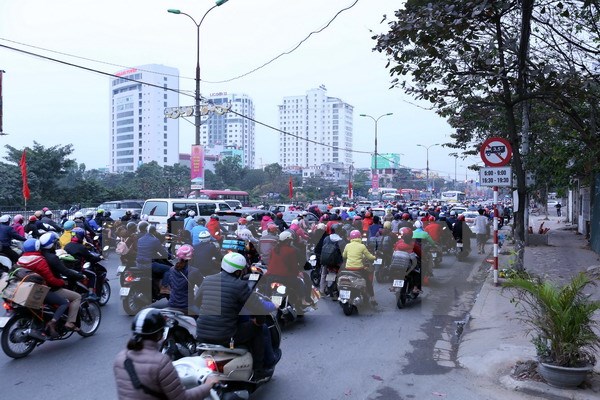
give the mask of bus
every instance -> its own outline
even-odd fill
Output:
[[[381,187],[383,188],[379,188],[375,189],[371,188],[368,191],[368,197],[367,195],[368,200],[375,201],[380,201],[382,200],[382,196],[388,194],[394,194],[398,193],[398,190],[394,188],[385,188]]]
[[[401,195],[404,201],[411,202],[423,201],[427,200],[427,193],[423,191],[415,189],[400,189],[399,192]]]
[[[440,199],[442,202],[451,203],[462,203],[466,200],[466,196],[465,193],[458,191],[445,191],[447,192],[442,192],[441,195]]]
[[[250,207],[250,201],[248,193],[244,191],[222,190],[217,190],[204,189],[200,190],[195,190],[191,192],[188,198],[192,198],[212,200],[237,200],[241,202],[242,206],[246,207]]]

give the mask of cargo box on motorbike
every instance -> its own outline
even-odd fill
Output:
[[[5,299],[29,308],[36,309],[41,309],[43,306],[44,300],[50,288],[47,286],[32,282],[20,281],[10,281],[6,287],[2,292],[2,297]]]
[[[416,256],[414,253],[410,253],[403,251],[396,250],[392,253],[392,257],[391,262],[389,268],[391,273],[400,275],[404,276],[412,264],[416,264]]]
[[[348,271],[344,272],[340,272],[340,275],[338,277],[338,287],[342,288],[343,287],[352,287],[361,290],[366,288],[366,281],[363,277],[356,274],[349,274]]]

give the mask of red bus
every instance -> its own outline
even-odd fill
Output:
[[[242,206],[246,207],[250,206],[249,194],[244,191],[222,190],[217,190],[204,189],[200,190],[195,190],[191,192],[188,196],[188,198],[192,198],[214,200],[237,200],[241,202]]]

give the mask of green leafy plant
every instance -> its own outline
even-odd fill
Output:
[[[511,300],[516,306],[520,306],[520,319],[531,328],[534,333],[534,337],[532,341],[536,348],[540,361],[564,367],[577,367],[589,364],[595,365],[594,351],[600,349],[600,338],[594,331],[594,326],[598,324],[593,317],[594,313],[600,309],[600,302],[591,300],[583,291],[591,285],[596,285],[592,276],[581,272],[560,288],[553,283],[531,276],[526,277],[514,276],[504,283],[504,288],[512,291],[516,295]]]

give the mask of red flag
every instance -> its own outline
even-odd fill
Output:
[[[289,188],[289,198],[292,199],[293,197],[293,185],[292,178],[290,175],[289,180],[288,186]]]
[[[353,186],[351,181],[349,181],[348,184],[348,195],[349,199],[353,199]]]
[[[28,186],[27,175],[26,153],[26,150],[24,150],[21,159],[19,163],[19,166],[21,170],[22,178],[22,190],[23,196],[27,201],[30,197],[30,191]]]

